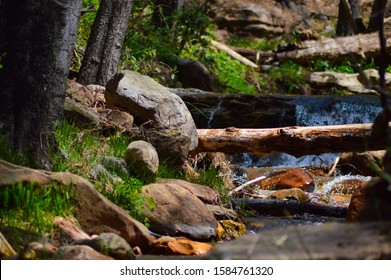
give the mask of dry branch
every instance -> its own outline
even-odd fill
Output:
[[[244,64],[253,68],[256,70],[259,70],[259,66],[253,62],[246,58],[241,55],[232,49],[225,45],[219,42],[212,40],[211,42],[213,46],[220,50],[225,52],[234,58],[238,60]]]
[[[319,154],[329,152],[360,152],[370,150],[379,150],[384,149],[384,141],[375,141],[371,140],[371,134],[372,124],[349,124],[347,125],[321,126],[307,127],[290,127],[267,129],[240,129],[236,128],[218,129],[198,129],[198,135],[199,143],[195,153],[200,152],[250,153],[262,156],[275,153],[285,153],[297,156],[301,156],[311,154]]]

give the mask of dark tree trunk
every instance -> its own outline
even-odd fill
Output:
[[[59,1],[47,0],[22,0],[0,1],[0,52],[3,56],[2,62],[3,66],[0,70],[0,103],[2,107],[0,111],[0,131],[10,142],[17,153],[26,153],[36,163],[41,167],[47,169],[51,169],[50,150],[53,137],[53,122],[62,117],[66,82],[72,53],[75,41],[82,0],[63,0]]]
[[[78,82],[82,84],[97,84],[105,86],[108,80],[116,74],[118,70],[118,65],[122,49],[122,46],[129,17],[133,4],[133,0],[102,0],[95,19],[82,63],[78,78]]]
[[[380,30],[379,29],[379,20],[382,20],[383,20],[387,4],[387,0],[375,0],[375,1],[372,8],[370,19],[368,26],[368,32],[372,32]]]
[[[352,36],[352,35],[364,32],[366,29],[362,21],[361,15],[360,0],[340,0],[339,6],[338,23],[337,21],[336,35],[339,36]]]

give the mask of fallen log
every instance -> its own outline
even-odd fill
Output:
[[[332,38],[324,38],[318,41],[310,40],[312,41],[305,41],[300,44],[296,50],[283,52],[278,52],[274,55],[278,61],[284,61],[289,60],[302,65],[309,65],[310,62],[319,59],[333,61],[338,61],[347,58],[372,58],[378,55],[380,50],[380,46],[377,32],[366,34],[361,34],[353,36]],[[391,34],[386,34],[387,42],[387,51],[391,51]]]
[[[383,150],[385,147],[381,140],[375,141],[371,138],[372,123],[367,124],[355,124],[324,126],[302,127],[290,127],[266,129],[240,129],[232,127],[224,129],[198,129],[198,146],[194,152],[221,152],[233,154],[236,153],[250,153],[262,156],[269,154],[286,153],[294,156],[313,155],[331,152],[361,152],[371,150]]]
[[[288,216],[296,214],[302,214],[307,213],[321,216],[338,217],[345,218],[347,213],[347,208],[338,206],[330,206],[322,205],[314,203],[306,202],[299,202],[295,200],[285,200],[263,199],[247,199],[235,198],[230,200],[233,205],[239,205],[246,210],[250,210],[255,211],[259,214],[273,215],[282,216]]]

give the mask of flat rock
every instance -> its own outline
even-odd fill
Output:
[[[320,225],[303,226],[303,225],[274,229],[267,231],[263,231],[254,235],[247,235],[236,240],[216,245],[213,249],[208,252],[206,256],[207,259],[255,259],[259,260],[264,259],[280,260],[305,259],[391,259],[391,244],[388,239],[391,234],[391,223],[354,223],[350,224],[333,222]]]
[[[30,182],[38,186],[45,187],[49,187],[56,183],[59,191],[68,191],[72,198],[76,201],[73,213],[75,217],[85,232],[90,235],[97,234],[104,232],[113,232],[119,235],[123,238],[132,246],[138,246],[144,250],[148,250],[154,239],[149,233],[147,228],[142,224],[134,219],[124,210],[111,202],[99,193],[91,183],[79,176],[65,172],[51,172],[32,169],[11,164],[4,161],[0,161],[0,188],[8,187],[20,183],[24,183],[28,184]]]
[[[143,214],[149,219],[151,231],[164,235],[175,236],[182,236],[197,240],[209,240],[216,235],[217,222],[213,214],[203,202],[194,195],[180,185],[168,183],[162,184],[150,184],[143,187],[143,191],[145,198]],[[155,206],[151,208],[148,202],[152,198]]]
[[[176,179],[158,179],[157,182],[160,183],[166,183],[175,184],[184,188],[197,197],[203,202],[207,204],[212,204],[218,201],[219,194],[213,189],[210,187],[202,185],[189,182],[184,180]]]

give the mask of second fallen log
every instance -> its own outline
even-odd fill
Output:
[[[371,137],[372,123],[367,124],[356,124],[325,126],[303,127],[290,127],[267,129],[240,129],[236,128],[216,129],[198,129],[198,146],[194,153],[205,152],[244,153],[250,153],[262,156],[269,154],[284,153],[290,154],[296,156],[300,156],[312,154],[319,154],[331,152],[359,152],[371,150],[380,150],[385,148],[384,143],[380,140],[375,142]]]

